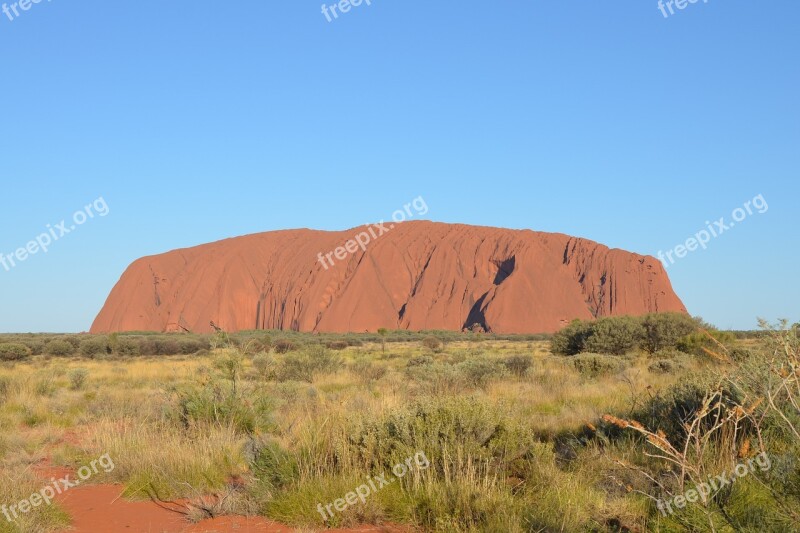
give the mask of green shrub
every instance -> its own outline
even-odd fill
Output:
[[[326,343],[326,347],[329,349],[334,350],[343,350],[350,346],[348,342],[346,341],[330,341]]]
[[[431,365],[435,363],[433,357],[425,355],[415,356],[409,359],[407,363],[407,368],[415,367],[416,366],[420,366]]]
[[[47,343],[44,348],[44,354],[61,357],[74,354],[76,349],[74,344],[64,340],[56,339]]]
[[[679,383],[657,394],[648,400],[632,417],[652,431],[660,430],[664,431],[669,441],[674,445],[683,445],[686,437],[685,423],[690,421],[700,409],[707,394],[711,394],[720,400],[731,409],[742,402],[741,394],[728,384],[719,389],[712,376],[699,376],[692,379],[685,379]],[[716,422],[715,416],[709,416],[703,420],[703,426],[707,429]]]
[[[364,383],[370,383],[378,380],[385,376],[388,370],[385,366],[375,364],[371,361],[367,359],[361,359],[352,363],[351,368],[352,372]]]
[[[499,472],[508,469],[511,462],[524,457],[534,444],[533,433],[488,401],[477,397],[437,397],[417,401],[406,407],[399,407],[381,415],[361,414],[352,418],[348,441],[365,470],[379,471],[387,469],[422,450],[431,462],[430,472],[435,476],[443,475],[450,468],[456,465],[459,457],[469,457],[478,462],[489,461],[494,469]]]
[[[140,354],[147,356],[158,355],[158,345],[154,339],[139,339],[138,341]]]
[[[40,355],[44,353],[45,342],[42,340],[35,339],[31,340],[27,340],[23,343],[31,350],[31,355]]]
[[[551,350],[554,354],[563,355],[575,355],[584,351],[585,343],[588,338],[591,334],[591,323],[579,320],[574,320],[567,326],[561,330],[555,333],[551,341]]]
[[[665,348],[675,348],[681,339],[696,331],[698,327],[698,322],[687,315],[679,313],[652,313],[642,317],[641,322],[644,331],[641,345],[644,350],[650,353],[654,353]]]
[[[4,343],[0,345],[0,361],[15,361],[23,359],[31,355],[31,350],[25,344],[15,343]]]
[[[0,404],[5,401],[6,398],[11,387],[11,379],[4,376],[0,376]],[[0,453],[0,456],[2,456],[2,453]]]
[[[277,380],[278,363],[272,355],[265,353],[259,353],[254,356],[252,362],[254,368],[261,378],[267,381]]]
[[[504,366],[495,362],[484,359],[469,359],[456,365],[456,369],[464,375],[465,381],[468,385],[474,387],[485,388],[492,380],[497,379],[503,376],[505,372]]]
[[[52,373],[47,373],[40,379],[36,383],[34,389],[37,395],[42,396],[46,396],[48,397],[53,395],[57,389],[56,384],[56,376]]]
[[[297,347],[295,343],[287,339],[279,339],[274,343],[273,348],[275,352],[281,354],[285,354],[289,352],[297,350]]]
[[[441,352],[443,349],[443,345],[442,341],[438,338],[433,336],[429,336],[422,340],[422,346],[427,349],[437,353]]]
[[[189,355],[194,354],[203,349],[209,349],[209,344],[196,339],[182,339],[178,341],[178,347],[179,353],[185,355]]]
[[[131,356],[136,356],[140,355],[140,344],[132,339],[122,337],[117,341],[115,353],[120,356],[126,357]]]
[[[81,341],[79,348],[81,354],[87,357],[95,357],[101,355],[105,355],[109,353],[109,348],[108,339],[104,337],[93,337]]]
[[[65,341],[69,343],[74,347],[71,353],[75,353],[78,351],[80,344],[82,340],[86,336],[71,335],[67,335],[57,340]]]
[[[248,395],[246,399],[238,395],[231,394],[231,388],[216,381],[212,381],[206,385],[193,384],[185,385],[177,389],[174,407],[168,414],[177,418],[185,428],[203,424],[219,424],[228,425],[243,433],[251,434],[257,430],[267,431],[273,428],[272,416],[273,408],[272,402],[268,397],[257,394]]]
[[[744,362],[750,359],[754,356],[754,353],[749,349],[741,347],[736,347],[730,350],[729,354],[732,359],[737,362]]]
[[[638,346],[644,336],[644,329],[638,319],[627,316],[602,318],[591,324],[591,332],[584,345],[585,350],[590,352],[617,355],[622,355]]]
[[[572,357],[569,361],[578,372],[583,376],[589,378],[595,378],[621,371],[625,366],[624,362],[608,355],[604,355],[589,353],[583,353]]]
[[[465,373],[461,371],[453,365],[440,363],[432,363],[430,364],[419,364],[407,366],[406,370],[406,374],[408,378],[418,385],[422,393],[435,396],[450,395],[455,395],[461,393],[467,386]]]
[[[252,438],[247,444],[245,455],[249,463],[251,472],[258,481],[262,488],[272,492],[282,489],[297,479],[299,471],[296,459],[287,451],[274,441]]]
[[[156,353],[153,355],[164,355],[166,356],[182,354],[182,350],[181,343],[176,339],[156,339]]]
[[[676,348],[681,340],[698,328],[698,321],[686,315],[678,313],[659,313],[638,317],[623,316],[602,318],[595,321],[574,321],[554,335],[551,341],[552,353],[563,355],[574,355],[585,351],[621,355],[640,346],[651,353],[667,348]]]
[[[653,373],[660,374],[672,374],[683,369],[683,365],[678,361],[670,359],[660,359],[653,362],[648,366],[648,370]]]
[[[342,362],[338,356],[332,354],[330,350],[320,345],[312,345],[307,347],[301,352],[291,353],[286,355],[279,370],[278,377],[280,381],[287,381],[291,380],[312,383],[317,375],[321,373],[330,373],[339,369]]]
[[[76,368],[71,371],[68,376],[70,383],[70,388],[73,390],[82,390],[84,387],[89,374],[88,370],[81,368]]]
[[[204,346],[208,346],[205,343],[201,344],[194,340],[188,339],[164,338],[155,337],[157,338],[146,338],[139,341],[139,349],[141,355],[165,355],[165,356],[195,353]]]
[[[677,344],[678,349],[688,354],[700,356],[707,355],[706,349],[718,353],[726,351],[720,345],[726,346],[732,344],[735,340],[735,336],[728,332],[711,329],[692,333],[679,340]]]
[[[237,384],[243,368],[243,355],[236,349],[226,349],[213,360],[213,367],[218,370],[224,379],[231,381],[232,385],[232,394],[237,395]]]
[[[508,371],[516,377],[521,378],[526,375],[533,364],[533,360],[531,356],[525,355],[514,355],[505,359],[503,363]]]

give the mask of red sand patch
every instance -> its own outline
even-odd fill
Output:
[[[180,514],[168,510],[148,501],[130,501],[122,498],[123,487],[119,485],[92,485],[73,488],[57,497],[56,501],[63,507],[72,518],[72,527],[64,532],[75,533],[292,533],[294,529],[259,517],[226,516],[205,520],[194,524],[190,523]],[[403,533],[411,530],[394,525],[389,524],[381,526],[362,526],[352,529],[328,530],[328,533]]]
[[[58,497],[57,501],[72,517],[72,528],[66,531],[73,533],[224,533],[230,532],[243,533],[265,532],[274,533],[289,533],[293,529],[256,517],[222,517],[191,524],[181,515],[162,508],[148,501],[129,501],[122,498],[123,487],[118,485],[93,485],[71,489]]]

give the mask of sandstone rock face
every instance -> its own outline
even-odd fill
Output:
[[[210,332],[212,322],[226,330],[279,329],[331,332],[365,332],[381,328],[419,330],[443,329],[460,331],[477,325],[493,333],[555,332],[573,319],[668,311],[687,312],[658,260],[560,234],[416,221],[399,224],[342,259],[323,265],[319,259],[370,227],[334,232],[307,230],[278,231],[244,236],[143,258],[130,265],[112,291],[90,330],[94,333],[137,330]]]

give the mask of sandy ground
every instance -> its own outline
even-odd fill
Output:
[[[123,498],[123,485],[86,485],[73,488],[57,496],[55,501],[72,517],[72,526],[63,533],[257,533],[292,533],[296,529],[259,517],[224,516],[191,523],[182,515],[150,501],[130,501]],[[76,475],[71,469],[53,466],[48,458],[34,469],[42,479],[60,479],[67,475],[74,479]],[[404,533],[410,529],[387,524],[382,526],[363,526],[352,529],[325,530],[328,533]]]

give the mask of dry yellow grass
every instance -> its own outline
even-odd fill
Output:
[[[28,361],[0,367],[0,379],[9,382],[4,400],[0,404],[0,466],[7,475],[0,481],[0,502],[12,498],[8,479],[18,479],[46,456],[68,467],[109,452],[117,469],[92,481],[125,482],[128,495],[142,497],[154,490],[164,497],[195,497],[198,493],[224,490],[231,479],[248,477],[248,463],[243,453],[249,438],[230,425],[212,423],[183,427],[175,422],[175,390],[190,383],[227,383],[214,368],[215,353],[206,356],[152,357],[107,360],[34,358]],[[447,343],[443,353],[430,353],[415,342],[389,344],[384,355],[378,342],[336,352],[344,359],[339,371],[317,375],[313,383],[263,382],[247,357],[239,379],[245,399],[248,395],[270,397],[273,409],[270,439],[294,454],[303,449],[309,458],[299,461],[300,486],[296,502],[284,506],[281,512],[297,513],[297,524],[310,526],[314,512],[303,509],[302,485],[332,476],[324,460],[312,460],[315,454],[329,458],[331,442],[346,442],[352,417],[378,419],[403,408],[426,393],[405,371],[411,359],[422,355],[453,364],[470,358],[500,362],[510,355],[525,354],[533,356],[532,370],[522,378],[507,375],[464,391],[525,424],[534,434],[550,436],[577,431],[607,412],[615,412],[631,404],[631,399],[674,383],[678,376],[649,373],[647,357],[632,358],[625,371],[587,379],[564,358],[551,355],[546,342],[462,341]],[[538,475],[543,485],[528,489],[545,496],[554,509],[574,509],[559,518],[565,524],[584,524],[594,508],[636,517],[644,513],[636,501],[608,500],[590,484],[593,477],[560,471],[551,452],[543,452]],[[465,461],[462,469],[451,472],[448,481],[464,499],[460,505],[468,506],[469,494],[480,493],[495,505],[510,505],[508,512],[519,513],[505,479],[498,479],[471,461]],[[353,364],[362,359],[386,370],[374,380],[367,380]],[[443,499],[441,483],[429,483],[417,497]],[[75,369],[85,369],[87,381],[76,389],[70,381]],[[42,531],[64,519],[55,511],[41,523]],[[240,498],[230,510],[251,512],[253,503]],[[330,487],[341,486],[345,481],[330,479]],[[355,470],[347,475],[365,475]]]

